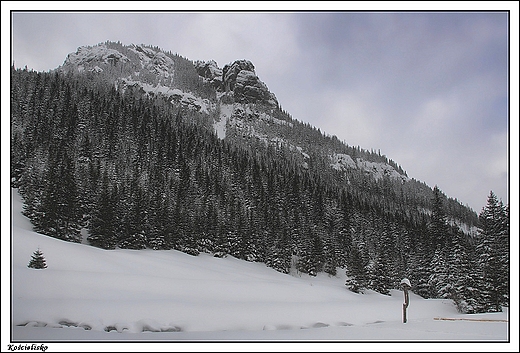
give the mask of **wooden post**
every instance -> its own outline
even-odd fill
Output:
[[[410,281],[406,278],[404,278],[401,282],[401,286],[404,292],[403,314],[403,323],[407,323],[407,308],[409,304],[409,297],[408,290],[411,289]]]
[[[403,323],[407,323],[407,308],[409,304],[409,299],[408,290],[405,285],[404,287],[403,285],[404,293],[404,300],[405,302],[403,304]]]

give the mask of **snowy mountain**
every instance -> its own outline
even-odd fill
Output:
[[[253,63],[242,58],[221,67],[214,61],[194,61],[153,46],[107,42],[92,46],[81,47],[67,56],[62,66],[52,72],[40,73],[13,69],[11,79],[12,115],[11,182],[23,197],[23,212],[31,221],[35,231],[55,238],[112,250],[173,250],[192,255],[209,255],[219,258],[232,257],[265,265],[285,274],[297,273],[315,277],[326,273],[335,277],[340,271],[346,275],[343,285],[355,292],[371,290],[387,295],[398,288],[402,277],[409,278],[415,293],[425,298],[453,298],[461,312],[499,311],[508,301],[507,289],[499,287],[499,298],[491,302],[467,288],[489,288],[475,279],[474,273],[483,273],[486,255],[479,252],[489,246],[481,244],[478,215],[468,207],[410,176],[395,162],[379,152],[351,146],[291,116],[257,75]],[[505,245],[501,245],[500,252],[507,253]],[[507,266],[504,257],[499,266]]]
[[[306,137],[297,140],[293,132],[296,123],[288,114],[281,111],[276,97],[260,79],[256,74],[254,64],[247,60],[237,60],[220,68],[215,61],[194,61],[193,66],[201,80],[194,87],[175,79],[176,66],[186,65],[178,56],[171,56],[157,48],[153,48],[143,45],[120,46],[113,43],[106,43],[93,46],[79,47],[75,53],[69,54],[64,63],[57,71],[79,73],[88,72],[102,75],[108,73],[119,90],[124,91],[130,87],[137,88],[149,96],[161,95],[169,98],[171,102],[205,114],[212,120],[214,128],[220,138],[253,140],[271,146],[284,146],[298,155],[302,166],[306,166],[309,158],[309,150],[315,148],[305,143]],[[409,180],[405,172],[395,164],[390,164],[384,160],[371,161],[369,157],[358,156],[355,163],[348,163],[349,155],[331,151],[327,157],[331,167],[337,170],[358,169],[379,179],[384,175],[403,182]],[[207,96],[207,90],[200,90],[201,86],[214,88],[214,95]],[[183,67],[178,70],[188,70]]]

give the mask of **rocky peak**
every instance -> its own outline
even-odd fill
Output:
[[[252,103],[263,102],[275,106],[278,104],[275,96],[269,91],[267,87],[256,75],[254,66],[249,60],[237,60],[231,64],[225,65],[222,71],[222,85],[224,92],[233,91],[235,100],[236,102],[245,103]]]
[[[246,71],[250,74],[256,76],[254,69],[254,65],[250,61],[246,60],[238,60],[230,64],[224,66],[223,71],[223,81],[225,90],[227,91],[231,90],[233,92],[236,81],[238,74],[242,71]]]
[[[205,79],[212,83],[213,87],[217,89],[222,86],[222,81],[223,71],[219,68],[217,64],[214,60],[206,61],[195,61],[194,64],[196,70],[199,75],[200,76]]]
[[[223,73],[222,69],[219,68],[217,64],[214,60],[211,60],[206,62],[204,61],[196,61],[195,60],[194,65],[199,75],[204,78],[211,80],[215,79],[217,77],[222,77]]]
[[[116,50],[108,48],[105,44],[100,44],[95,46],[85,46],[79,47],[75,53],[72,53],[67,56],[62,67],[65,71],[69,71],[69,70],[81,72],[86,71],[93,71],[98,72],[103,71],[103,67],[116,65],[120,62],[126,62],[130,59]]]

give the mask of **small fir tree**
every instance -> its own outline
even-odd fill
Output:
[[[29,268],[39,269],[43,269],[47,268],[46,261],[42,253],[39,248],[33,253],[30,263],[28,265]]]

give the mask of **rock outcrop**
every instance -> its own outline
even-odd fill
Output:
[[[194,61],[194,65],[197,72],[201,77],[209,81],[215,89],[219,89],[222,85],[222,81],[223,73],[222,69],[220,69],[215,61],[211,60],[207,62],[201,61]]]
[[[275,96],[270,92],[265,84],[256,76],[254,66],[249,60],[238,60],[230,64],[224,66],[223,71],[222,88],[224,92],[233,91],[235,101],[241,103],[265,103],[276,106],[278,104]]]
[[[99,66],[111,65],[115,65],[120,62],[128,62],[130,59],[116,50],[108,49],[106,45],[102,44],[93,47],[89,46],[82,46],[77,49],[76,53],[72,53],[67,56],[62,67],[66,71],[78,71],[76,72],[91,71],[100,72],[104,70]]]

